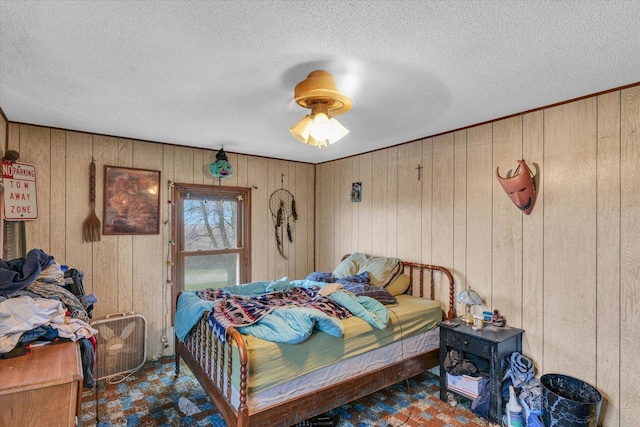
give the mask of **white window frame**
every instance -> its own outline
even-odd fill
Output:
[[[178,294],[185,289],[184,283],[185,259],[193,256],[220,255],[232,253],[238,253],[238,283],[250,283],[251,229],[250,219],[251,215],[251,188],[241,187],[227,187],[211,185],[174,183],[173,188],[173,234],[174,238],[173,253],[173,261],[174,302]],[[184,200],[190,197],[204,198],[210,201],[221,198],[227,199],[236,198],[239,202],[237,220],[237,248],[233,248],[191,251],[186,251],[184,247]]]

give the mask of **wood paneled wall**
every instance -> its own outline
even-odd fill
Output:
[[[483,296],[485,304],[476,310],[498,308],[510,324],[525,329],[523,353],[534,361],[538,375],[555,372],[579,377],[597,387],[605,397],[601,418],[604,426],[636,426],[640,419],[640,380],[634,365],[640,350],[640,100],[640,85],[625,89],[345,159],[314,165],[228,153],[235,172],[223,185],[254,187],[252,194],[252,279],[300,278],[312,271],[332,271],[343,254],[358,251],[447,266],[453,271],[458,290],[470,285]],[[212,151],[11,123],[0,120],[0,135],[7,128],[7,147],[21,152],[21,161],[37,165],[39,220],[27,223],[27,246],[44,249],[60,262],[85,270],[85,288],[98,296],[95,319],[110,313],[135,311],[144,314],[149,321],[148,355],[173,354],[173,347],[163,348],[161,336],[171,337],[170,292],[166,259],[170,224],[163,224],[159,236],[103,236],[100,242],[82,243],[81,224],[88,213],[88,166],[93,155],[98,165],[97,211],[102,219],[103,168],[104,164],[162,170],[162,204],[168,200],[167,181],[217,184],[206,170],[216,153]],[[516,209],[493,177],[498,165],[502,173],[514,168],[521,157],[537,172],[538,198],[532,214],[526,217]],[[281,258],[276,249],[268,203],[270,193],[283,186],[295,194],[299,216],[294,229],[294,244],[285,247],[290,261]],[[351,182],[362,182],[362,203],[350,202]],[[169,206],[163,206],[161,221],[169,219]],[[446,293],[440,292],[436,298],[446,304]]]
[[[39,248],[54,256],[57,262],[85,271],[84,286],[87,293],[94,293],[99,300],[94,309],[94,320],[111,313],[136,312],[146,316],[148,333],[147,345],[149,357],[173,354],[173,330],[171,326],[171,284],[167,261],[170,236],[170,213],[168,181],[216,185],[219,181],[208,172],[209,164],[215,160],[215,151],[76,132],[22,124],[8,123],[8,148],[20,151],[20,161],[36,165],[39,219],[26,223],[27,248]],[[252,280],[276,279],[287,276],[292,279],[303,278],[314,270],[315,165],[227,153],[234,170],[233,176],[221,182],[225,186],[252,187]],[[161,227],[159,235],[117,235],[101,236],[100,242],[86,243],[82,241],[82,222],[89,213],[89,166],[93,156],[97,165],[96,210],[99,218],[103,218],[104,165],[161,170]],[[293,243],[285,241],[284,250],[290,260],[285,260],[278,252],[273,231],[274,224],[268,205],[270,193],[284,187],[295,196],[298,219],[293,225]],[[162,336],[169,338],[169,348],[164,348]]]
[[[469,285],[485,299],[481,309],[499,309],[509,324],[525,329],[523,353],[534,361],[538,376],[552,372],[575,376],[597,387],[605,397],[601,418],[604,426],[636,426],[640,421],[640,379],[634,361],[640,353],[640,149],[640,85],[621,90],[346,159],[319,164],[316,169],[316,233],[317,271],[331,271],[344,253],[358,251],[441,265],[453,270],[458,291]],[[537,173],[538,195],[532,214],[526,217],[511,203],[494,176],[497,166],[503,175],[517,166],[516,160],[524,158]],[[351,203],[349,196],[352,182],[362,181],[362,203]],[[441,302],[446,303],[446,295],[439,295]]]

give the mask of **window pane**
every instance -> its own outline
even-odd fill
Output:
[[[190,256],[185,258],[185,276],[184,278],[185,290],[196,290],[210,288],[219,288],[238,284],[238,254],[232,254],[215,255],[199,256]]]
[[[184,199],[184,250],[188,252],[200,250],[233,249],[238,247],[237,238],[237,223],[238,203],[234,200],[225,200],[219,199],[213,200]]]

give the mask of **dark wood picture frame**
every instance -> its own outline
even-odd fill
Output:
[[[105,165],[104,176],[104,202],[103,235],[116,235],[127,234],[142,235],[159,234],[160,214],[160,180],[161,172],[156,170],[138,169]]]

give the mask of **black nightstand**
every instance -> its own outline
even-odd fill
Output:
[[[477,330],[472,329],[472,325],[463,322],[458,319],[452,321],[458,326],[453,326],[446,321],[439,324],[440,328],[440,397],[442,401],[446,401],[447,391],[447,374],[443,366],[444,361],[448,352],[451,348],[456,348],[466,353],[470,353],[488,360],[490,365],[490,370],[489,374],[491,394],[490,398],[489,421],[499,424],[501,423],[503,406],[501,390],[501,360],[515,351],[521,352],[523,330],[511,327],[496,327],[488,325],[481,329]]]

